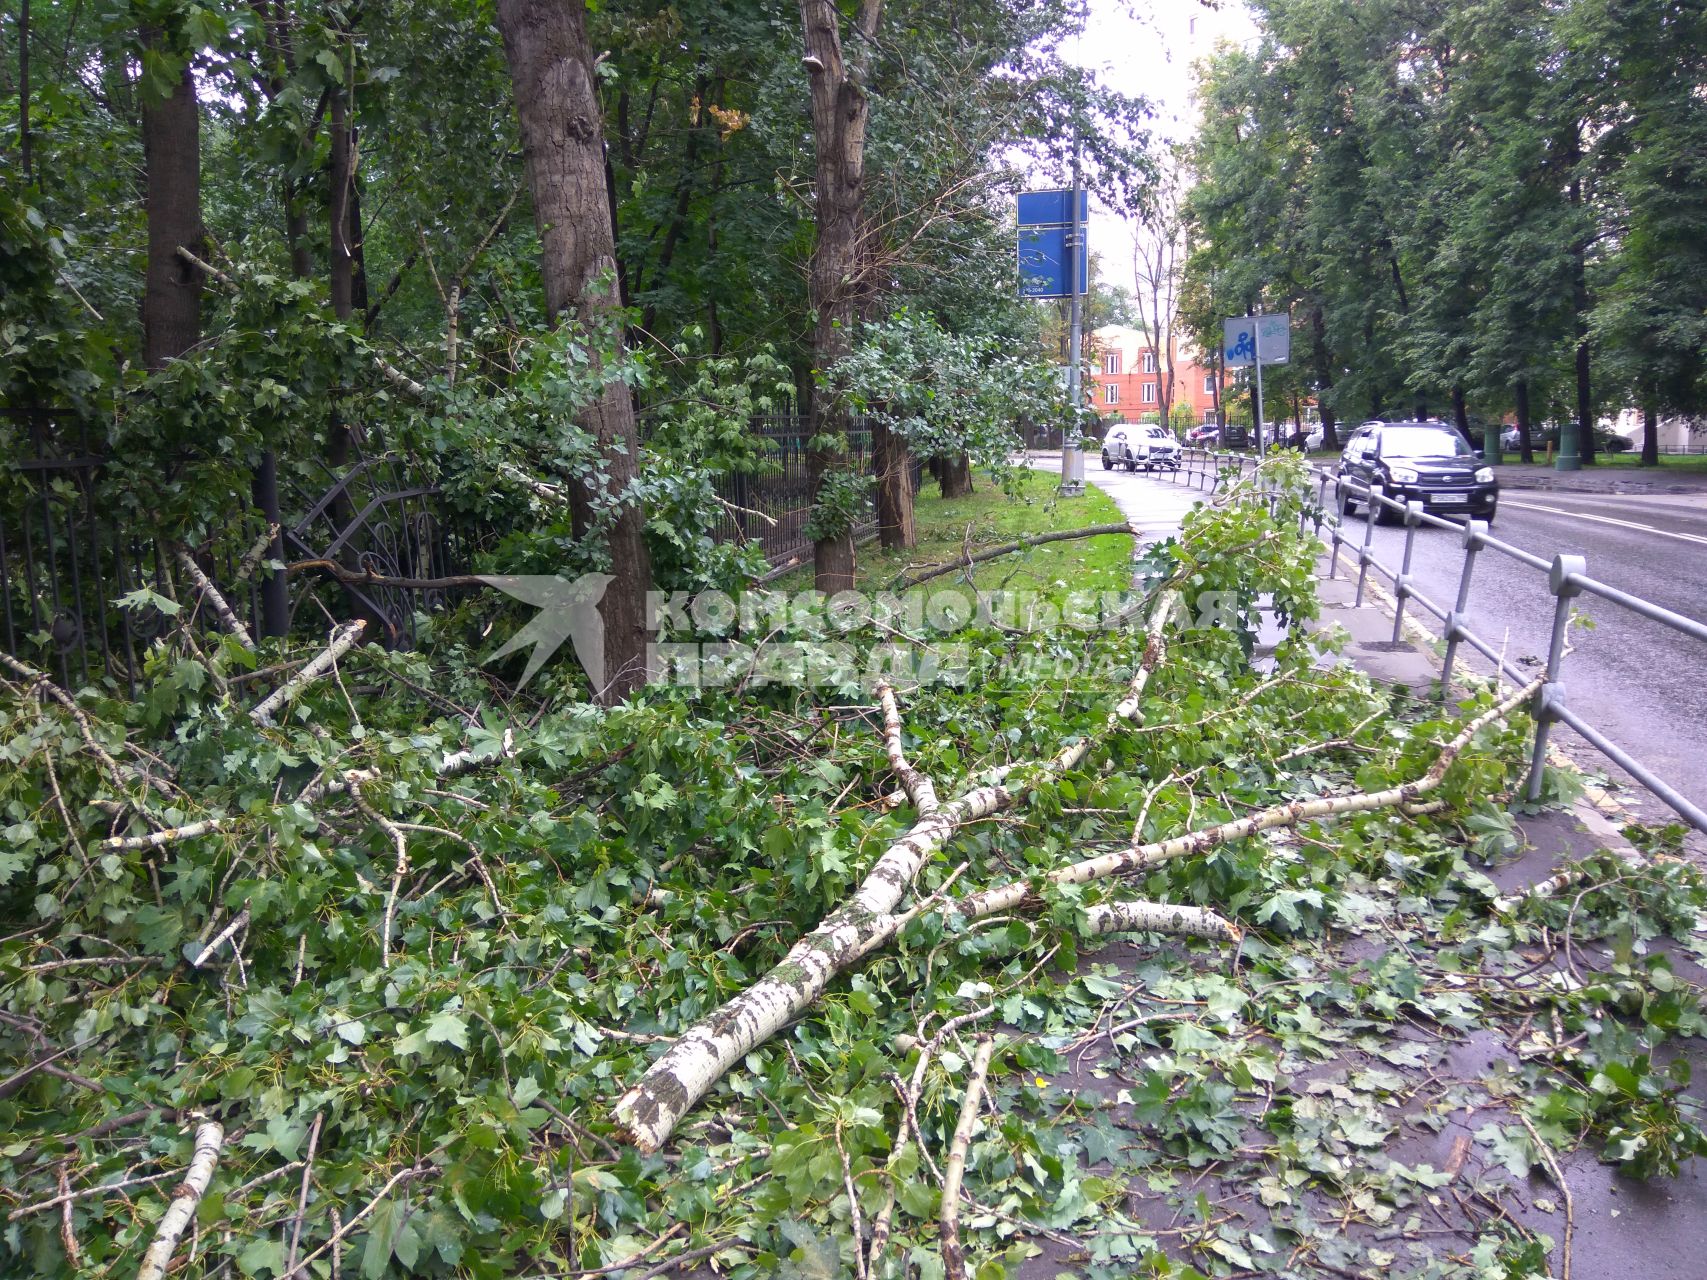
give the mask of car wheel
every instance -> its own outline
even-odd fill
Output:
[[[1101,453],[1101,466],[1105,471],[1111,469],[1111,461],[1107,451]]]
[[[1338,514],[1342,521],[1349,519],[1354,516],[1356,509],[1356,504],[1351,497],[1348,491],[1341,490],[1338,497]]]
[[[1403,518],[1402,514],[1395,511],[1389,506],[1382,504],[1377,509],[1375,513],[1375,520],[1378,525],[1388,526],[1400,523]]]
[[[1484,517],[1481,517],[1489,527],[1494,526],[1497,507],[1490,509]]]

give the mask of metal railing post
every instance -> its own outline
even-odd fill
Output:
[[[1339,567],[1338,557],[1341,545],[1344,540],[1342,536],[1343,520],[1341,512],[1343,494],[1345,482],[1343,477],[1336,475],[1331,478],[1336,504],[1336,511],[1330,521],[1330,580],[1336,580]],[[1330,479],[1325,477],[1324,484]]]
[[[1451,679],[1461,632],[1465,626],[1464,615],[1467,610],[1475,562],[1481,550],[1488,528],[1487,521],[1469,520],[1463,533],[1464,559],[1455,604],[1445,620],[1444,629],[1446,644],[1442,668],[1441,695],[1443,702],[1450,697]]]
[[[1423,504],[1415,499],[1406,502],[1404,518],[1406,532],[1401,567],[1394,584],[1395,604],[1392,643],[1396,645],[1401,641],[1406,601],[1410,594],[1410,575],[1416,534],[1423,511]]]
[[[1382,488],[1378,485],[1370,485],[1366,491],[1366,518],[1363,542],[1359,551],[1359,572],[1354,607],[1362,607],[1369,564],[1372,555],[1371,551],[1376,517],[1382,495]]]
[[[1555,611],[1544,683],[1538,695],[1533,713],[1536,724],[1527,794],[1531,803],[1540,797],[1546,750],[1551,724],[1556,717],[1555,708],[1564,701],[1565,690],[1559,679],[1560,669],[1565,653],[1565,637],[1571,614],[1571,600],[1582,591],[1577,579],[1586,575],[1586,560],[1581,555],[1556,554],[1549,575],[1549,588],[1556,598]]]

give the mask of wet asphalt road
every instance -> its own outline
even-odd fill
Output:
[[[1576,630],[1563,672],[1568,705],[1699,806],[1707,807],[1707,644],[1586,594],[1577,603],[1594,622],[1593,630]],[[1594,495],[1509,489],[1502,496],[1493,535],[1500,540],[1547,560],[1559,552],[1583,554],[1591,577],[1696,620],[1707,622],[1707,496]],[[1520,667],[1539,666],[1547,651],[1554,605],[1543,573],[1489,549],[1477,558],[1468,610],[1473,628]],[[1417,588],[1445,608],[1456,596],[1463,559],[1459,538],[1445,530],[1419,528],[1411,565]],[[1381,561],[1395,567],[1402,557],[1405,529],[1376,527],[1373,545]],[[1590,767],[1601,759],[1584,746],[1578,757]]]

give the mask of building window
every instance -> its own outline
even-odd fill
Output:
[[[1147,382],[1142,384],[1141,401],[1146,404],[1153,404],[1157,403],[1157,384],[1153,382]]]
[[[1119,403],[1119,387],[1115,384],[1106,384],[1104,387],[1104,403],[1107,405],[1115,405]]]
[[[1120,353],[1116,352],[1103,355],[1103,374],[1110,376],[1119,376],[1122,372],[1122,357]]]
[[[1213,396],[1215,392],[1215,380],[1213,375],[1206,375],[1204,379],[1204,394]]]
[[[1142,353],[1141,364],[1141,370],[1143,373],[1152,374],[1156,372],[1156,357],[1154,352],[1146,351]]]

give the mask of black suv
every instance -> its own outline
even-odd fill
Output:
[[[1398,502],[1420,501],[1430,513],[1467,516],[1494,522],[1499,490],[1494,473],[1454,428],[1440,422],[1367,422],[1348,439],[1337,473],[1352,484],[1340,487],[1340,514],[1349,515],[1363,486],[1380,485],[1384,495]],[[1383,506],[1376,517],[1385,524],[1399,519],[1397,513]]]

